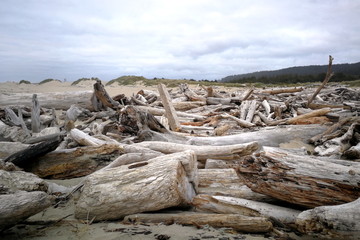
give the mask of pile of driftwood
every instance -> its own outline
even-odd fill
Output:
[[[100,80],[94,84],[94,92],[23,95],[20,99],[16,94],[1,97],[0,112],[0,159],[0,230],[4,230],[59,201],[65,201],[77,193],[74,216],[81,220],[96,221],[123,219],[127,223],[143,222],[171,224],[175,223],[199,226],[230,227],[242,232],[269,232],[283,236],[286,231],[332,237],[342,236],[356,238],[360,232],[360,165],[358,161],[360,157],[360,91],[341,87],[326,88],[322,85],[318,89],[286,88],[267,90],[249,89],[245,91],[226,92],[203,86],[193,89],[182,83],[178,89],[167,90],[161,83],[156,91],[143,90],[130,97],[120,95],[110,98]],[[43,179],[67,179],[86,176],[80,184],[72,189],[48,182]],[[288,142],[302,145],[290,151],[279,147]]]

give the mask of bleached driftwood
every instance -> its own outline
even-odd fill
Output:
[[[155,116],[161,116],[165,114],[165,110],[164,109],[151,107],[145,106],[137,106],[138,109],[142,111],[148,112]],[[205,119],[206,119],[206,117],[198,114],[192,114],[184,112],[177,112],[178,117],[183,117],[201,121]]]
[[[315,153],[321,156],[329,156],[336,155],[338,156],[342,154],[351,147],[351,145],[350,141],[352,138],[357,127],[360,126],[360,121],[359,121],[352,123],[346,133],[341,136],[327,141],[323,144],[316,147],[314,150]]]
[[[316,125],[310,125],[300,126],[292,125],[290,126],[285,126],[281,128],[273,127],[267,127],[255,132],[248,132],[232,135],[212,137],[189,137],[186,143],[193,145],[206,145],[210,146],[223,145],[239,144],[253,141],[257,141],[260,145],[267,146],[271,146],[278,147],[280,143],[290,142],[291,140],[296,139],[305,142],[312,137],[326,130],[326,126]]]
[[[197,226],[209,225],[216,228],[232,228],[238,231],[243,232],[250,232],[254,233],[267,232],[271,231],[272,227],[272,223],[267,219],[263,217],[252,217],[246,216],[239,214],[215,214],[207,213],[185,212],[172,214],[173,213],[153,214],[155,213],[147,214],[137,214],[126,216],[123,222],[126,223],[160,223],[168,225],[172,224],[193,225]]]
[[[302,121],[302,120],[314,117],[322,116],[332,111],[331,110],[330,108],[322,108],[324,109],[315,110],[311,112],[301,115],[298,116],[287,120],[286,123],[289,124],[297,124],[298,121]]]
[[[271,204],[261,202],[238,198],[222,196],[213,196],[205,195],[201,194],[196,196],[193,200],[192,204],[196,207],[197,210],[202,211],[218,213],[227,214],[240,214],[248,216],[264,216],[273,219],[283,224],[295,224],[296,217],[300,214],[300,211]]]
[[[262,94],[266,93],[272,95],[280,94],[285,93],[294,93],[303,91],[303,88],[298,88],[294,87],[296,88],[283,88],[271,90],[267,90],[261,91]]]
[[[26,191],[42,191],[47,192],[48,188],[48,184],[42,179],[32,173],[30,173],[22,171],[8,171],[0,170],[0,179],[1,191],[14,192],[19,190]]]
[[[360,197],[360,188],[358,184],[360,181],[360,163],[346,161],[333,159],[332,160],[318,159],[313,157],[296,155],[284,150],[268,147],[264,147],[264,151],[246,159],[240,164],[237,170],[238,175],[245,183],[249,187],[256,192],[271,196],[278,199],[303,206],[308,207],[315,207],[325,205],[334,205],[350,202]]]
[[[174,131],[180,131],[181,129],[180,123],[176,112],[174,107],[171,102],[171,98],[165,86],[165,85],[160,83],[158,86],[158,90],[160,94],[160,96],[162,100],[163,105],[165,109],[165,115],[167,118],[169,122],[170,129]]]
[[[198,176],[199,181],[198,194],[204,194],[220,196],[227,196],[248,199],[258,201],[269,202],[273,202],[274,198],[261,194],[257,193],[253,191],[248,187],[245,184],[237,175],[234,169],[230,168],[228,169],[198,169]]]
[[[198,146],[182,144],[166,142],[159,142],[152,141],[148,142],[144,142],[133,144],[136,146],[144,147],[153,150],[168,154],[169,153],[179,152],[187,150],[193,150],[197,156],[198,160],[204,160],[208,158],[219,159],[237,159],[241,156],[248,155],[259,149],[260,145],[256,142],[251,142],[243,144],[238,144],[219,146]]]
[[[10,142],[0,141],[0,158],[4,158],[3,159],[17,152],[25,149],[30,146],[28,145],[30,144],[26,144],[19,142]]]
[[[31,118],[31,128],[33,133],[37,133],[40,132],[40,106],[39,102],[37,98],[37,94],[33,94],[32,101]]]
[[[0,232],[5,229],[10,227],[14,225],[18,222],[27,218],[47,208],[52,204],[53,198],[44,192],[40,191],[28,192],[20,191],[13,194],[0,195]]]
[[[144,162],[107,169],[103,171],[99,171],[88,176],[85,181],[80,197],[76,205],[75,214],[76,218],[85,219],[94,219],[96,221],[120,219],[127,215],[147,211],[154,211],[170,207],[189,204],[195,195],[195,191],[193,186],[194,182],[190,180],[188,176],[194,179],[196,178],[196,158],[193,152],[183,152],[171,155],[167,155],[165,162],[163,156]]]
[[[234,116],[230,115],[226,113],[225,113],[220,116],[223,118],[228,118],[234,120],[237,124],[238,122],[239,126],[244,127],[253,127],[256,125],[246,120],[242,120],[241,118],[238,118]]]
[[[257,102],[256,100],[252,100],[249,107],[245,120],[248,122],[252,122],[257,106]]]
[[[352,202],[340,205],[334,206],[325,206],[317,207],[313,209],[302,212],[296,219],[297,228],[303,233],[327,238],[336,239],[359,239],[360,233],[360,198]]]
[[[347,158],[350,159],[360,159],[360,142],[356,145],[351,147],[347,150],[345,151],[343,155]]]

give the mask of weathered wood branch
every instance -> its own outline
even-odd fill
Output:
[[[330,54],[329,56],[329,60],[328,69],[324,80],[320,86],[317,89],[314,93],[308,100],[307,105],[309,106],[311,103],[319,93],[321,90],[328,82],[334,74],[332,71],[332,62],[334,59]]]

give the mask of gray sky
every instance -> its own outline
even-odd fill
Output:
[[[72,81],[82,77],[98,77],[103,80],[109,80],[124,75],[137,75],[149,78],[187,78],[212,80],[235,74],[264,70],[272,70],[286,67],[319,64],[327,64],[329,53],[335,58],[334,63],[351,63],[360,61],[360,0],[258,0],[110,0],[0,0],[0,81],[17,81],[24,79],[36,82],[49,78]]]

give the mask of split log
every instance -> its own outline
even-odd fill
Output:
[[[253,191],[248,187],[245,184],[237,175],[234,169],[198,169],[198,177],[199,181],[198,194],[203,194],[221,196],[226,196],[240,198],[248,199],[256,201],[269,202],[274,202],[275,200],[274,198],[261,194],[257,193]]]
[[[358,184],[360,181],[360,163],[349,163],[348,161],[332,159],[331,161],[307,156],[299,156],[283,150],[268,147],[264,147],[264,152],[255,155],[243,161],[237,169],[238,175],[253,191],[274,197],[281,200],[310,208],[325,205],[335,205],[350,202],[360,197],[360,188]]]
[[[194,92],[194,91],[190,89],[188,85],[185,83],[181,84],[179,86],[180,91],[191,101],[206,101],[206,98],[202,96],[200,96]]]
[[[25,149],[15,153],[7,157],[4,161],[7,162],[11,162],[17,166],[22,168],[26,168],[31,162],[35,160],[39,157],[44,155],[49,152],[53,151],[58,147],[62,140],[62,136],[57,136],[52,139],[51,140],[32,145]]]
[[[196,174],[197,168],[191,168],[196,166],[196,157],[191,153],[179,153],[165,156],[168,160],[164,161],[164,157],[155,158],[146,162],[112,168],[97,172],[90,175],[86,178],[81,194],[77,202],[75,212],[75,217],[82,219],[94,219],[95,221],[119,219],[131,214],[147,211],[154,211],[170,207],[189,204],[195,195],[195,190],[187,175]],[[180,161],[179,157],[184,157]]]
[[[286,123],[289,124],[296,124],[300,121],[313,117],[317,117],[322,116],[332,111],[331,110],[330,108],[325,108],[323,109],[315,110],[311,112],[301,115],[298,116],[287,120]]]
[[[0,187],[1,185],[0,193],[1,191],[10,192],[15,192],[19,190],[24,191],[42,191],[47,192],[48,188],[48,184],[42,179],[35,175],[34,174],[22,171],[8,171],[0,170]]]
[[[45,209],[51,205],[53,201],[53,197],[50,196],[43,192],[40,191],[28,192],[21,191],[13,194],[0,195],[0,232],[14,225],[18,222],[24,220],[29,217]]]
[[[93,91],[77,91],[73,92],[61,92],[41,93],[37,93],[37,98],[43,108],[47,108],[51,109],[51,108],[63,110],[61,109],[67,109],[73,104],[77,104],[77,105],[87,109],[93,109],[90,101]],[[0,93],[0,107],[13,106],[25,106],[32,107],[32,98],[33,94],[27,93]]]
[[[103,107],[102,106],[111,108],[115,109],[119,107],[120,106],[119,102],[114,101],[109,95],[106,91],[103,85],[100,80],[97,80],[95,84],[94,85],[94,92],[93,99],[94,99],[95,97],[97,101],[101,103],[101,105],[94,105],[94,110],[95,109],[103,109]],[[94,104],[94,100],[93,100],[93,104]]]
[[[26,170],[34,173],[42,178],[59,179],[65,179],[86,176],[107,165],[113,160],[119,156],[123,150],[120,146],[104,144],[96,147],[80,147],[73,149],[56,150],[45,155],[32,162],[26,169]]]
[[[327,141],[322,145],[317,146],[314,150],[315,153],[321,156],[330,156],[335,155],[333,156],[338,156],[342,154],[351,147],[351,145],[350,141],[354,135],[355,129],[359,127],[360,126],[360,122],[354,122],[349,128],[347,132],[343,135],[340,137],[335,138],[328,141]]]
[[[231,197],[217,196],[211,196],[202,194],[195,197],[192,202],[193,206],[195,206],[197,211],[204,211],[223,214],[240,214],[248,216],[257,216],[255,217],[263,216],[275,220],[275,222],[279,222],[282,224],[295,224],[296,217],[300,214],[300,211],[267,203],[238,198]]]
[[[165,109],[165,115],[167,118],[169,122],[170,129],[173,131],[181,131],[181,126],[175,110],[173,105],[172,105],[170,96],[165,86],[165,85],[160,83],[158,86],[158,90],[160,94],[161,99]]]
[[[302,212],[297,218],[296,222],[298,230],[303,233],[314,235],[318,237],[322,237],[334,239],[359,239],[360,233],[360,198],[352,202],[340,205],[334,206],[325,206],[317,207],[313,209]]]
[[[252,217],[246,216],[239,214],[218,214],[204,213],[186,212],[181,213],[177,213],[173,214],[169,213],[157,214],[152,213],[150,214],[139,214],[126,216],[123,222],[126,223],[150,223],[172,225],[170,224],[192,225],[199,226],[208,225],[217,228],[232,228],[238,231],[243,232],[259,233],[263,232],[267,232],[271,231],[272,227],[272,223],[267,219],[263,217]]]
[[[250,104],[250,101],[243,101],[240,106],[240,119],[245,120],[247,115]]]
[[[248,155],[254,152],[259,149],[259,144],[256,142],[252,142],[243,144],[239,144],[220,146],[199,146],[180,144],[176,143],[151,141],[149,142],[143,142],[134,144],[134,145],[151,149],[152,150],[158,151],[166,154],[171,153],[179,152],[187,150],[193,150],[197,156],[198,160],[204,160],[208,158],[219,159],[237,159],[243,156]]]

